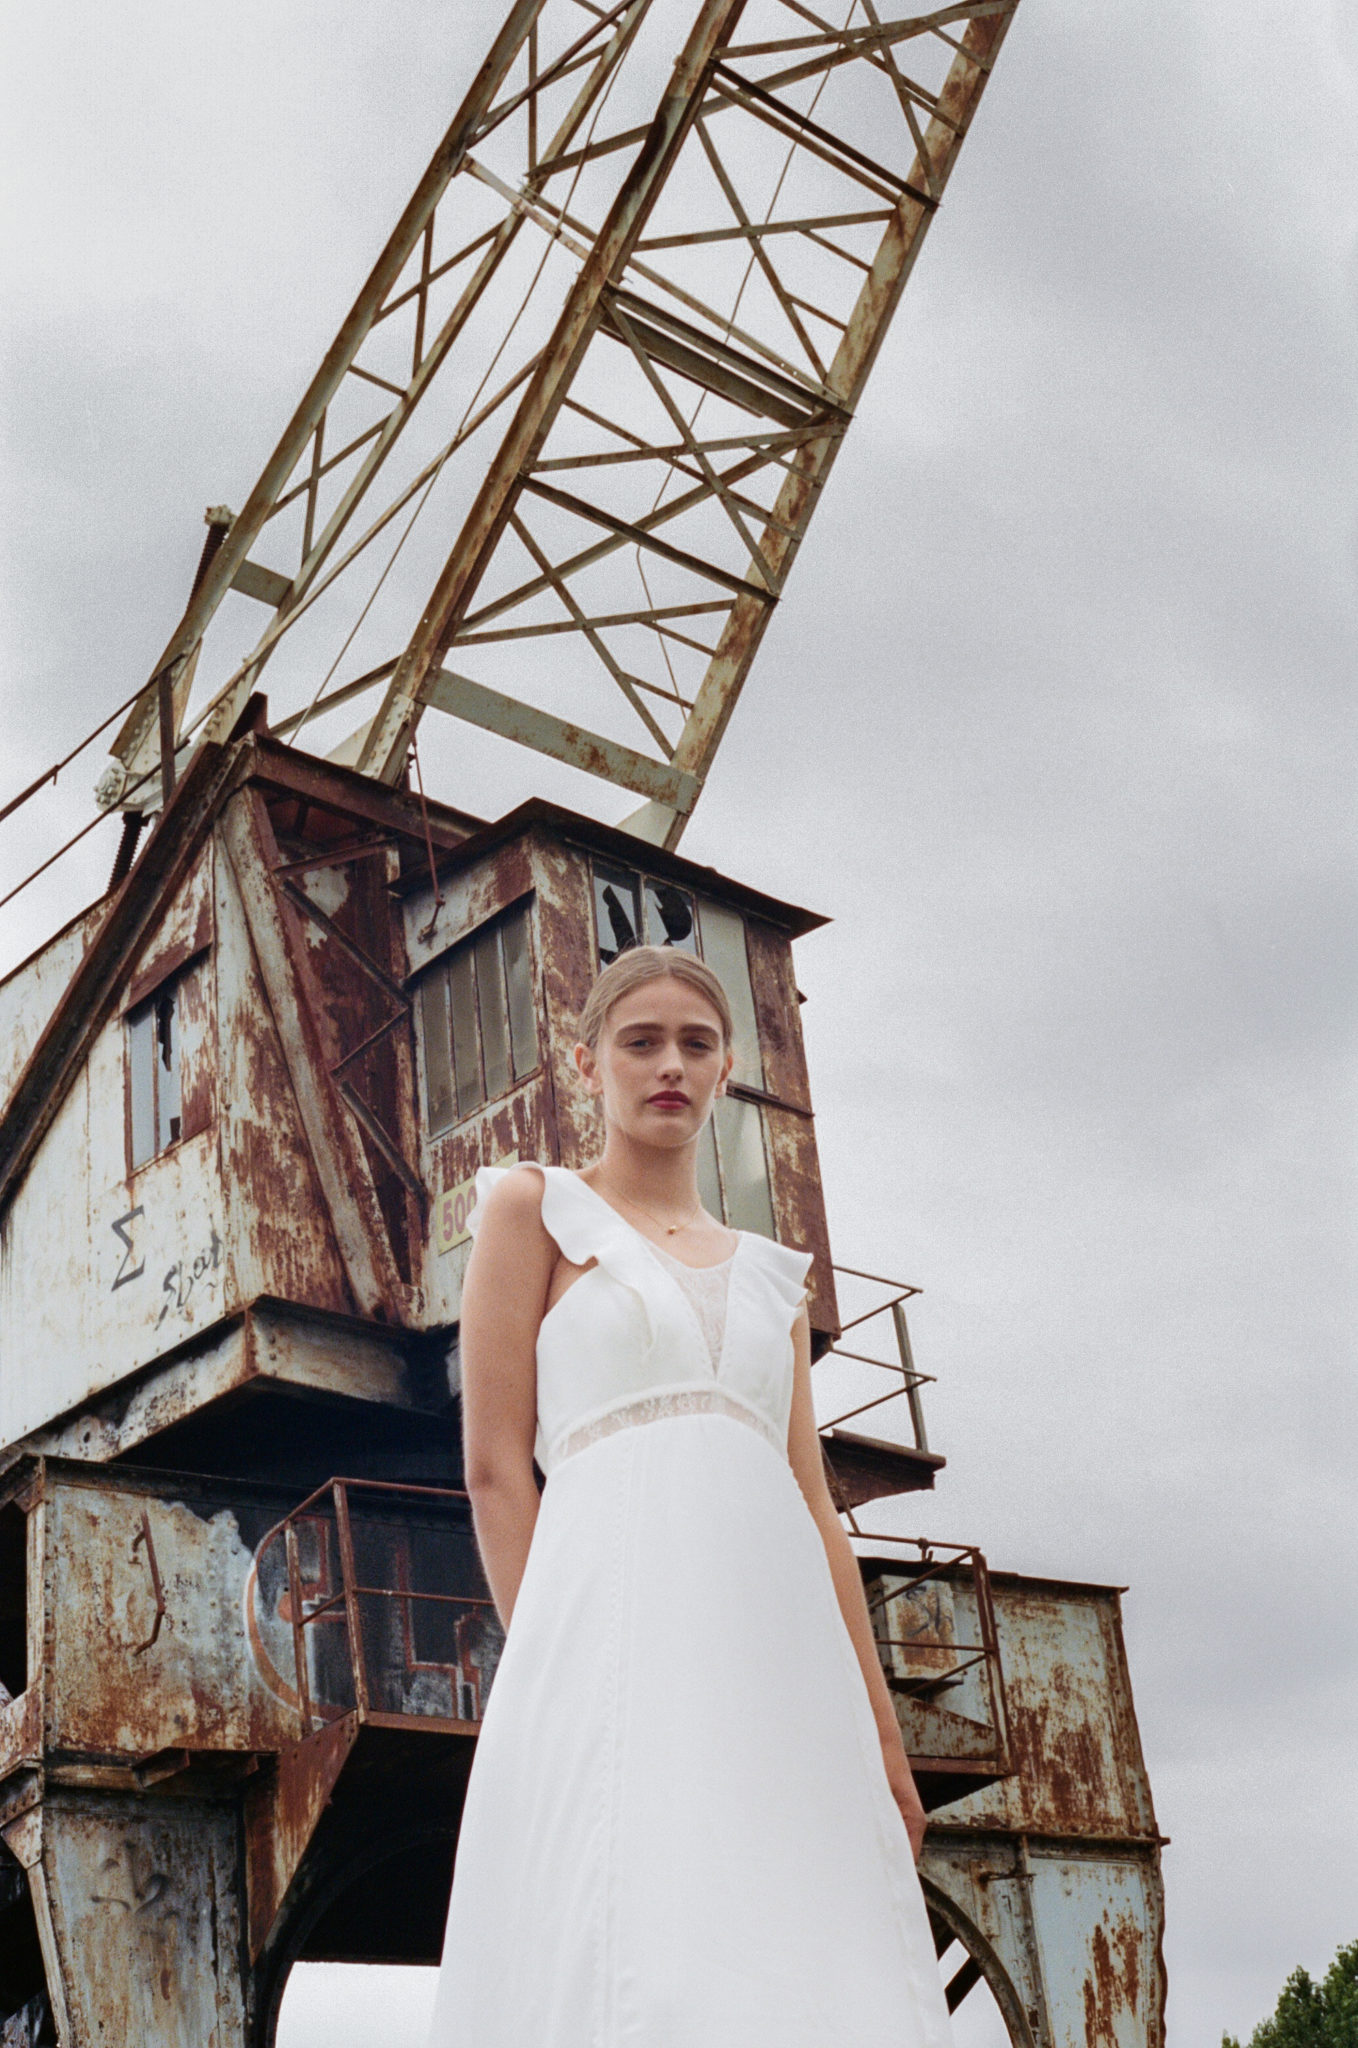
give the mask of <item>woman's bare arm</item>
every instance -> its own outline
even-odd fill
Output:
[[[793,1326],[795,1364],[794,1387],[789,1432],[789,1460],[822,1538],[843,1619],[859,1660],[879,1734],[888,1781],[906,1827],[916,1861],[923,1841],[926,1819],[905,1752],[892,1698],[884,1677],[856,1559],[827,1487],[812,1398],[809,1322],[804,1308]]]
[[[465,1485],[471,1498],[474,1526],[484,1569],[502,1624],[508,1629],[528,1555],[540,1502],[532,1465],[536,1417],[536,1344],[558,1251],[541,1218],[542,1182],[536,1174],[514,1171],[486,1197],[464,1283],[460,1332]]]

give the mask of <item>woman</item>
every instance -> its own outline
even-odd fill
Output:
[[[950,2028],[914,1863],[925,1822],[878,1659],[856,1565],[825,1484],[813,1409],[804,1280],[810,1255],[726,1228],[702,1210],[697,1183],[698,1141],[733,1065],[730,1005],[711,970],[681,952],[637,947],[598,977],[581,1021],[576,1066],[604,1115],[603,1153],[583,1174],[541,1167],[483,1170],[461,1320],[466,1479],[485,1570],[507,1637],[468,1786],[432,2039],[435,2048],[946,2048]],[[539,1500],[534,1453],[548,1478]]]

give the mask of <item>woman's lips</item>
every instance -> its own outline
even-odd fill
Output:
[[[689,1107],[689,1098],[681,1093],[665,1092],[648,1098],[648,1106],[667,1108]]]

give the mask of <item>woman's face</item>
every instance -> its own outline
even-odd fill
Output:
[[[724,1047],[721,1020],[713,1005],[694,987],[667,974],[634,988],[609,1010],[596,1048],[577,1047],[576,1060],[588,1091],[601,1098],[607,1123],[639,1142],[669,1148],[693,1141],[704,1126],[732,1065],[732,1054]]]

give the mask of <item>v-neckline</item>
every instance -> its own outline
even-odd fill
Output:
[[[721,1381],[729,1348],[731,1317],[731,1281],[748,1233],[735,1229],[736,1246],[728,1258],[716,1264],[731,1269],[728,1281],[727,1311],[723,1327],[721,1347],[717,1359],[713,1360],[695,1305],[683,1285],[664,1263],[660,1248],[575,1173],[563,1168],[571,1177],[651,1254],[654,1267],[668,1282],[680,1299],[698,1341],[701,1354],[707,1362],[714,1383]],[[715,1266],[704,1268],[687,1268],[695,1272],[717,1270]]]

